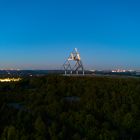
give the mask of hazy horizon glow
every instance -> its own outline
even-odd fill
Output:
[[[140,21],[139,17],[140,13],[140,7],[139,9],[140,2],[137,0],[98,0],[52,0],[51,2],[48,0],[0,0],[0,5],[0,69],[6,69],[10,68],[17,69],[60,69],[65,60],[71,51],[76,47],[80,51],[84,64],[87,69],[115,69],[119,68],[126,69],[140,69],[140,25]]]

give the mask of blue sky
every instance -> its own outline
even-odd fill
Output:
[[[57,69],[62,65],[65,59],[74,48],[78,48],[81,53],[86,68],[99,69],[111,69],[115,68],[134,69],[140,69],[140,21],[140,2],[137,0],[48,0],[0,0],[0,68],[38,69]]]

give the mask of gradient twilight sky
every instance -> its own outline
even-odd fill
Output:
[[[140,69],[140,1],[138,0],[0,0],[0,69],[10,68],[29,69],[47,69],[60,68],[65,59],[74,48],[78,48],[81,53],[83,61],[87,68],[98,69],[110,69],[114,68],[135,69]]]

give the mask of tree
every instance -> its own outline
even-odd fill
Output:
[[[2,136],[2,140],[18,140],[18,133],[15,128],[14,126],[8,126],[10,127],[6,127],[3,132]]]
[[[45,124],[44,123],[40,116],[36,119],[34,126],[35,128],[35,134],[36,132],[35,139],[38,140],[45,140],[46,136],[47,133]]]

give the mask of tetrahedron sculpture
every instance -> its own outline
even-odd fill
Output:
[[[66,61],[63,65],[65,72],[65,76],[69,71],[71,75],[72,74],[75,73],[78,74],[80,70],[81,71],[82,71],[83,76],[84,74],[84,68],[83,64],[81,60],[80,54],[77,49],[76,47],[74,50],[70,55]]]

